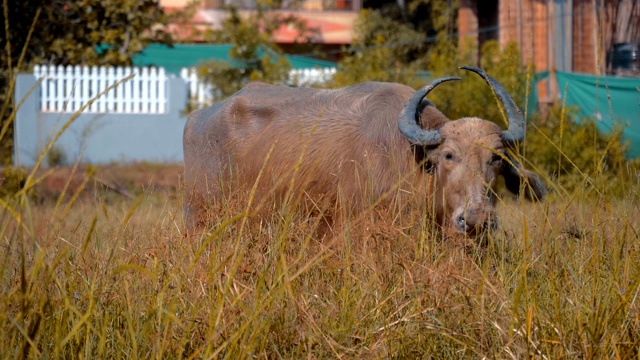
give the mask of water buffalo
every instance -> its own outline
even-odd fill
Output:
[[[396,195],[422,196],[433,204],[435,218],[445,230],[474,235],[497,226],[496,211],[496,188],[499,175],[504,177],[507,189],[516,194],[522,192],[526,199],[534,201],[542,199],[546,192],[543,184],[536,175],[520,166],[506,150],[524,140],[525,122],[522,113],[505,89],[494,79],[480,68],[460,67],[478,74],[485,80],[502,104],[510,126],[504,131],[495,123],[475,117],[448,120],[425,96],[441,82],[461,79],[456,77],[440,78],[417,91],[402,84],[369,82],[335,90],[282,87],[253,82],[219,104],[193,112],[188,119],[184,130],[185,180],[184,208],[188,232],[202,228],[207,208],[221,199],[230,188],[243,186],[256,187],[258,196],[266,196],[275,200],[292,195],[318,202],[338,202],[353,210],[362,209],[382,197],[392,198]]]

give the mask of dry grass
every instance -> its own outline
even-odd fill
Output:
[[[499,206],[502,226],[483,246],[468,240],[442,239],[427,216],[417,208],[403,213],[367,214],[359,222],[345,225],[335,236],[316,238],[317,221],[294,211],[276,210],[271,218],[243,218],[240,204],[230,204],[223,215],[214,216],[210,233],[190,240],[182,235],[182,211],[176,171],[148,166],[97,171],[97,178],[110,173],[111,191],[89,179],[82,196],[73,196],[83,186],[69,187],[58,207],[55,198],[36,201],[26,196],[8,201],[0,213],[1,257],[5,259],[0,267],[0,357],[97,358],[520,358],[638,358],[640,338],[640,215],[637,185],[626,199],[611,200],[593,195],[588,188],[570,198],[554,198],[538,206],[507,199]],[[153,180],[157,172],[164,172],[165,186],[155,186]],[[124,188],[131,197],[113,192],[116,187]]]
[[[502,227],[482,245],[466,239],[442,239],[420,206],[407,205],[407,210],[367,214],[328,237],[316,238],[318,221],[290,209],[280,209],[267,218],[244,218],[244,204],[230,204],[212,217],[211,231],[201,237],[187,238],[182,235],[181,195],[174,170],[147,165],[130,168],[67,169],[59,173],[30,174],[22,192],[0,199],[0,315],[0,358],[231,358],[314,358],[580,358],[640,358],[640,184],[628,184],[625,198],[607,197],[605,177],[592,179],[585,175],[585,187],[573,193],[558,188],[544,204],[532,205],[506,198],[499,206]],[[37,169],[64,129],[80,115],[74,114],[39,155]],[[0,131],[1,141],[13,119],[12,115]],[[97,94],[96,99],[128,79],[124,79]],[[0,112],[4,119],[9,97]]]

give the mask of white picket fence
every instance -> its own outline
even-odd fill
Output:
[[[210,84],[203,82],[198,75],[196,68],[181,68],[180,77],[187,82],[189,89],[189,96],[196,106],[200,107],[212,105],[214,102],[214,87]]]
[[[42,65],[34,67],[34,74],[37,79],[43,78],[40,84],[40,108],[42,112],[61,112],[72,113],[77,111],[90,100],[95,97],[109,86],[134,72],[135,76],[93,102],[85,112],[98,113],[126,113],[159,114],[165,113],[167,100],[166,95],[166,76],[164,68],[111,67],[53,66]]]
[[[35,79],[42,79],[40,86],[40,112],[51,112],[74,113],[109,86],[133,73],[134,77],[97,99],[84,112],[92,113],[122,113],[163,114],[167,109],[166,74],[164,68],[114,67],[52,66],[38,65],[34,68]],[[182,68],[180,76],[189,86],[189,94],[197,106],[204,106],[213,104],[215,90],[213,86],[202,81],[198,76],[195,68]],[[322,69],[299,69],[290,71],[287,84],[293,86],[308,86],[326,84],[336,72],[336,68],[324,68]]]
[[[306,86],[321,85],[325,84],[331,80],[337,71],[336,68],[322,68],[318,69],[298,69],[290,71],[289,76],[289,85],[302,87]]]
[[[189,87],[190,98],[194,101],[197,106],[205,106],[213,104],[215,90],[212,85],[204,82],[198,76],[196,68],[182,68],[179,76],[186,81]],[[336,68],[323,68],[319,69],[295,69],[290,71],[287,85],[294,86],[309,86],[325,84],[332,79],[336,72]]]

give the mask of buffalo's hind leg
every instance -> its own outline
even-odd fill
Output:
[[[183,203],[185,223],[186,230],[185,235],[188,236],[194,236],[202,234],[205,230],[207,225],[207,213],[208,215],[207,205],[203,195],[192,186],[185,186],[184,192]]]

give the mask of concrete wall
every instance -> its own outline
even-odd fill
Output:
[[[167,110],[165,114],[127,114],[105,113],[84,113],[79,115],[57,141],[54,146],[64,153],[68,162],[72,163],[79,159],[84,163],[99,164],[118,162],[146,161],[150,162],[179,163],[183,161],[182,135],[186,119],[183,111],[188,101],[188,90],[186,82],[178,78],[169,78],[167,86]],[[39,93],[35,77],[30,74],[22,74],[18,76],[15,91],[15,100],[24,101],[15,118],[14,145],[14,165],[29,167],[34,165],[39,153],[61,128],[75,114],[67,113],[46,113],[39,110]]]

